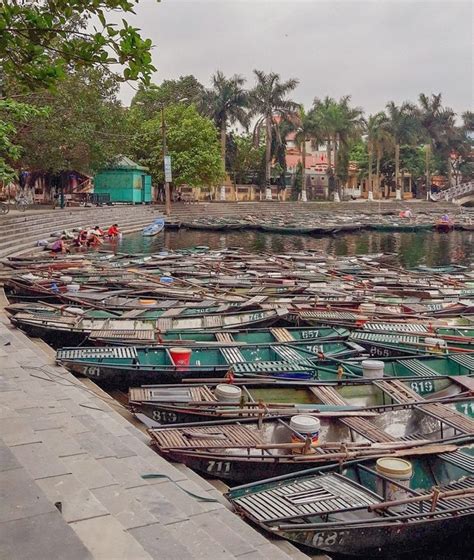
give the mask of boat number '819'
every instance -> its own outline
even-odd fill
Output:
[[[421,394],[430,393],[434,391],[434,388],[433,383],[434,382],[425,380],[426,381],[415,381],[410,383],[410,388],[416,392],[416,393]]]

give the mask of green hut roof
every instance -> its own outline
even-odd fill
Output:
[[[131,169],[135,170],[148,171],[148,167],[143,166],[135,162],[126,156],[120,154],[115,161],[108,166],[108,169]]]

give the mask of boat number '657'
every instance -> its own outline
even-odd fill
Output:
[[[208,464],[206,471],[210,473],[229,473],[231,468],[231,463],[228,461],[209,461]]]

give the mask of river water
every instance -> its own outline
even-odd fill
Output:
[[[132,254],[158,252],[164,249],[178,249],[204,245],[214,249],[223,249],[227,247],[240,247],[245,250],[253,252],[281,253],[308,250],[339,256],[349,256],[383,252],[395,254],[399,264],[405,267],[411,267],[419,265],[440,266],[451,264],[469,265],[474,257],[474,232],[458,231],[447,233],[438,233],[433,231],[411,232],[388,232],[368,231],[330,236],[288,235],[276,234],[253,231],[241,231],[221,232],[179,229],[167,231],[154,237],[143,237],[140,232],[125,236],[116,250]]]

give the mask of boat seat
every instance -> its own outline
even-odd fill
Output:
[[[472,355],[468,354],[451,354],[450,359],[463,367],[464,367],[474,372],[474,358]]]
[[[232,333],[222,332],[221,333],[217,332],[216,334],[215,332],[215,337],[218,342],[234,342],[234,339]]]
[[[431,403],[427,402],[416,406],[417,409],[433,417],[443,423],[466,435],[474,435],[474,420],[456,411],[455,411],[440,403]]]
[[[244,357],[238,348],[234,347],[227,347],[223,348],[219,348],[220,352],[224,357],[227,363],[230,365],[246,361]]]
[[[285,328],[271,328],[270,331],[271,333],[278,342],[292,342],[295,340],[294,339],[290,331],[289,331]]]
[[[234,373],[240,373],[244,374],[249,373],[270,373],[268,374],[277,373],[301,373],[310,371],[313,366],[309,361],[307,365],[300,361],[299,363],[276,361],[259,361],[257,362],[248,362],[236,363],[233,367]]]
[[[137,351],[135,347],[98,347],[96,348],[74,348],[58,350],[57,353],[57,360],[106,359],[114,358],[119,359],[137,359]]]
[[[399,403],[406,403],[417,402],[424,399],[414,391],[408,387],[403,382],[396,380],[374,380],[373,384],[378,387],[387,395],[395,401]]]
[[[398,363],[404,366],[411,373],[415,376],[424,377],[428,377],[439,376],[440,374],[436,371],[419,360],[417,359],[410,359],[408,360],[398,361]]]
[[[247,511],[255,520],[269,522],[276,520],[316,516],[344,508],[359,507],[364,508],[377,501],[382,501],[381,497],[371,492],[355,482],[334,473],[327,475],[301,479],[268,489],[247,494],[234,499],[235,504]]]

